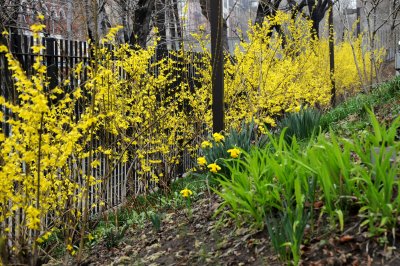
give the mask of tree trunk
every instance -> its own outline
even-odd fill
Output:
[[[229,52],[228,35],[227,19],[223,19],[222,39],[222,40],[223,44],[223,49],[228,52]],[[204,17],[210,22],[209,15],[210,17],[210,1],[212,0],[198,0],[200,1],[201,11]]]
[[[105,7],[106,1],[104,0],[85,0],[86,21],[88,38],[94,43],[98,43],[101,37],[105,35],[111,26],[109,22]]]
[[[333,0],[318,0],[317,3],[312,3],[313,1],[308,2],[308,7],[310,14],[310,18],[312,21],[312,28],[316,38],[320,38],[320,30],[319,32],[320,27],[320,23],[324,18],[325,15],[329,8],[329,7],[328,3]]]
[[[137,7],[134,12],[133,27],[132,32],[129,39],[129,43],[132,45],[138,45],[141,47],[145,48],[147,43],[147,39],[151,29],[150,25],[152,13],[155,5],[155,0],[138,0]]]
[[[178,49],[179,49],[180,43],[182,36],[182,31],[180,21],[178,6],[177,0],[171,0],[172,11],[171,21],[171,37],[173,38],[172,47],[173,50]]]
[[[274,0],[276,1],[270,0],[260,0],[259,3],[255,20],[255,25],[261,25],[266,17],[275,15],[282,1],[283,0]]]
[[[91,42],[97,44],[98,39],[98,35],[96,26],[94,25],[97,25],[97,11],[96,13],[97,7],[97,0],[85,0],[85,7],[84,5],[86,16],[86,22],[88,38]]]
[[[157,49],[159,49],[163,51],[165,51],[168,49],[167,44],[167,37],[166,22],[166,18],[165,14],[166,10],[166,0],[157,0],[156,3],[155,12],[156,10],[155,24],[158,29],[158,35],[160,39],[157,45]]]

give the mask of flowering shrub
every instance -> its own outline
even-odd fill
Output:
[[[84,204],[87,188],[97,183],[89,171],[82,173],[80,167],[70,168],[70,164],[77,165],[79,159],[84,158],[87,151],[86,146],[89,139],[85,137],[96,123],[96,117],[86,113],[78,122],[74,118],[74,106],[81,97],[80,93],[64,94],[59,102],[53,103],[63,92],[59,87],[49,90],[47,86],[46,67],[42,64],[43,58],[40,54],[44,48],[38,41],[39,45],[33,47],[33,52],[37,54],[33,68],[35,74],[31,77],[27,76],[18,62],[4,45],[0,49],[5,52],[9,67],[13,74],[15,88],[19,96],[18,101],[12,102],[0,97],[0,105],[11,112],[13,116],[7,116],[6,124],[11,128],[11,134],[7,135],[0,131],[0,224],[9,218],[13,218],[15,223],[10,241],[13,241],[13,254],[21,254],[24,249],[29,251],[28,240],[33,237],[32,246],[36,250],[35,242],[39,244],[49,237],[51,228],[46,227],[44,222],[46,216],[50,224],[59,226],[63,224],[66,231],[77,229],[76,221],[82,219],[82,212],[87,212],[88,206]],[[44,26],[33,25],[32,29],[35,38],[39,39],[39,32]],[[8,236],[11,228],[0,227],[0,234]],[[0,112],[0,121],[5,121],[4,114]],[[78,175],[82,177],[83,183],[76,180]],[[67,244],[71,246],[71,242],[68,237]]]
[[[6,235],[13,244],[12,255],[17,255],[26,250],[26,259],[32,254],[37,254],[37,244],[42,244],[54,226],[60,228],[64,237],[65,250],[72,255],[76,253],[79,238],[79,249],[83,248],[90,208],[105,204],[102,200],[103,195],[97,184],[104,180],[108,180],[115,164],[119,162],[136,161],[138,166],[136,171],[146,190],[149,183],[158,184],[167,183],[170,176],[166,176],[179,162],[179,157],[182,149],[177,147],[177,143],[184,143],[193,138],[193,132],[189,126],[184,110],[181,106],[184,98],[187,94],[185,83],[174,89],[174,93],[165,89],[175,82],[176,77],[171,74],[174,63],[171,58],[151,63],[151,59],[154,55],[154,47],[144,50],[134,50],[125,45],[116,46],[111,52],[109,43],[113,44],[113,35],[117,32],[114,28],[102,41],[102,45],[92,47],[93,58],[89,64],[78,63],[74,71],[75,78],[81,80],[85,77],[85,82],[70,93],[65,87],[72,81],[66,80],[59,86],[49,91],[46,66],[42,64],[44,46],[34,46],[32,50],[36,54],[33,75],[29,77],[5,46],[0,46],[0,51],[6,54],[9,68],[13,75],[15,89],[20,99],[16,102],[0,97],[0,105],[13,113],[6,118],[0,112],[0,119],[13,130],[9,136],[0,131],[0,224],[11,219],[18,225],[11,229],[0,226],[0,235]],[[32,29],[39,44],[41,43],[39,32],[44,27],[40,25],[33,25]],[[106,158],[106,166],[102,165],[103,173],[95,177],[94,173],[101,165],[100,158]],[[84,108],[80,115],[74,112],[78,104]],[[157,71],[149,72],[149,68],[157,68]],[[94,144],[101,137],[101,145]],[[189,145],[188,149],[195,149]]]
[[[278,11],[277,15],[265,21],[262,26],[253,26],[249,34],[249,42],[243,42],[237,46],[232,57],[226,58],[225,71],[225,88],[226,124],[235,128],[239,128],[243,120],[248,122],[254,119],[259,126],[265,124],[274,127],[279,117],[286,112],[297,112],[305,105],[325,108],[329,106],[331,95],[328,38],[314,39],[311,35],[311,28],[312,22],[299,17],[293,19],[290,14]],[[370,61],[371,53],[364,49],[362,43],[362,36],[358,39],[351,38],[352,43],[348,42],[338,42],[335,47],[335,73],[334,78],[336,85],[337,95],[350,94],[357,92],[361,89],[361,85],[366,83],[371,74]],[[190,99],[191,105],[200,110],[193,115],[204,117],[203,121],[208,124],[211,120],[211,110],[208,95],[211,94],[211,63],[209,52],[204,49],[200,82],[201,86]],[[284,36],[271,32],[272,25],[281,25],[284,29]],[[374,51],[378,58],[382,58],[382,51]],[[265,128],[259,128],[265,132]]]

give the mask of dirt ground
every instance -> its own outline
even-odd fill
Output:
[[[107,249],[103,243],[89,250],[87,256],[81,265],[185,265],[285,265],[279,258],[272,247],[266,230],[262,231],[256,231],[249,228],[246,224],[239,226],[231,219],[220,220],[213,218],[214,210],[220,205],[220,199],[214,195],[211,201],[207,198],[203,197],[195,203],[191,215],[184,209],[178,211],[174,210],[167,210],[164,217],[159,231],[149,222],[142,228],[130,228],[123,240],[116,248]],[[382,242],[383,238],[369,238],[366,230],[360,230],[360,219],[355,216],[347,221],[345,230],[341,233],[329,231],[329,224],[322,220],[316,222],[313,235],[305,235],[305,244],[301,246],[302,254],[301,265],[312,265],[316,266],[331,265],[400,265],[399,245],[396,241],[399,237],[400,231],[387,237],[388,242]]]

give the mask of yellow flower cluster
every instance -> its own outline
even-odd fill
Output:
[[[182,197],[186,198],[190,197],[193,193],[190,189],[186,188],[182,190],[181,189],[180,193],[182,196]]]
[[[301,106],[318,106],[325,108],[330,105],[331,91],[328,39],[324,37],[317,40],[311,36],[312,22],[300,17],[293,19],[290,14],[279,12],[275,16],[266,20],[262,26],[253,26],[249,32],[249,42],[242,42],[234,51],[234,60],[226,60],[225,69],[225,86],[226,124],[230,127],[239,128],[243,120],[249,122],[253,120],[261,127],[265,123],[271,126],[276,126],[276,119],[285,112],[295,112],[300,110]],[[363,48],[362,37],[352,40],[353,44],[348,41],[338,43],[335,47],[335,73],[334,77],[338,94],[347,94],[356,92],[361,89],[362,79],[365,84],[371,74],[371,52]],[[194,64],[198,64],[199,73],[201,77],[197,80],[201,87],[196,90],[189,98],[190,105],[194,108],[194,116],[193,121],[202,121],[211,127],[211,105],[210,101],[211,87],[211,65],[207,48],[199,35],[195,35],[198,39],[205,55],[202,60],[194,60]],[[271,25],[281,25],[285,30],[285,39],[277,34],[269,35]],[[377,58],[382,58],[382,50],[373,52]]]
[[[202,150],[203,149],[212,148],[212,143],[209,141],[203,141],[201,145]]]
[[[210,170],[210,172],[215,173],[217,173],[220,169],[221,171],[221,167],[217,164],[215,163],[211,163],[213,164],[210,164],[207,166]]]
[[[233,148],[226,151],[231,154],[229,155],[233,158],[238,158],[240,153],[242,152],[237,148]]]
[[[82,95],[65,93],[60,87],[48,89],[47,69],[43,62],[41,41],[39,33],[45,26],[38,24],[31,27],[37,40],[37,45],[32,47],[32,51],[36,54],[33,66],[33,73],[30,77],[25,73],[20,64],[4,46],[0,46],[0,50],[6,54],[9,69],[12,73],[14,88],[19,100],[14,101],[0,97],[0,105],[10,111],[13,115],[7,118],[6,126],[12,127],[12,134],[6,135],[0,130],[0,224],[4,224],[10,217],[24,213],[25,221],[14,225],[20,232],[18,238],[9,239],[15,247],[12,252],[18,253],[23,249],[29,251],[35,243],[43,243],[50,236],[51,228],[47,228],[44,223],[46,215],[52,213],[52,223],[57,224],[61,222],[66,223],[65,228],[74,228],[83,222],[82,213],[88,212],[88,190],[93,188],[99,181],[92,176],[92,169],[82,170],[82,160],[94,154],[88,143],[93,142],[93,136],[90,132],[98,129],[97,125],[103,117],[92,112],[90,104],[86,107],[85,113],[78,121],[74,112],[77,101],[83,103],[88,99],[82,99]],[[49,232],[30,241],[31,231],[38,233],[43,230]],[[0,226],[0,236],[7,230]],[[97,167],[96,160],[92,160],[93,168]],[[1,111],[0,120],[5,121]],[[84,181],[78,183],[78,178]]]
[[[38,244],[42,244],[43,243],[47,240],[49,239],[49,238],[52,234],[52,232],[46,232],[46,233],[42,235],[43,236],[37,238],[36,241]]]
[[[197,160],[197,162],[199,166],[203,166],[207,164],[207,161],[205,157],[199,157]]]
[[[213,136],[215,142],[218,143],[224,140],[224,136],[222,134],[218,133],[214,133]]]

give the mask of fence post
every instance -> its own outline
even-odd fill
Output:
[[[49,90],[51,90],[55,88],[58,84],[58,65],[56,64],[57,60],[56,61],[55,47],[56,39],[49,37],[45,39],[46,43],[46,57],[47,75],[49,79]]]

